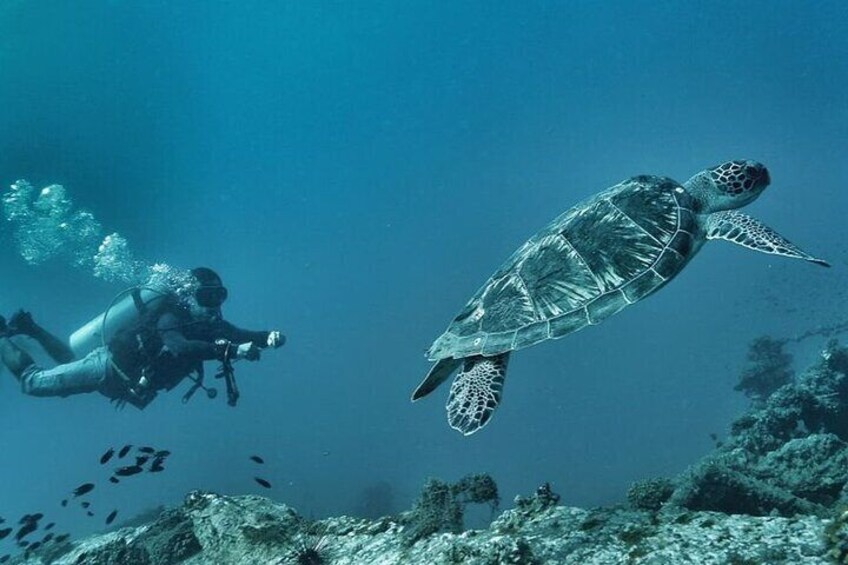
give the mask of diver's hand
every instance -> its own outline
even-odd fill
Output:
[[[284,335],[282,335],[280,331],[274,331],[269,332],[267,340],[267,347],[272,348],[278,348],[285,344],[286,339]]]
[[[246,359],[250,361],[255,361],[260,359],[260,348],[252,342],[248,342],[237,345],[235,356],[236,359]]]
[[[218,339],[215,343],[217,351],[217,356],[219,360],[224,361],[246,359],[250,361],[254,361],[260,359],[260,348],[252,342],[248,342],[240,344],[236,344],[224,339]]]

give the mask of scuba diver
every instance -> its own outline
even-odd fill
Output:
[[[180,300],[175,293],[147,286],[135,287],[119,295],[106,311],[71,335],[70,346],[37,324],[28,312],[18,311],[7,323],[0,315],[0,359],[19,381],[25,394],[46,397],[98,392],[108,397],[120,407],[130,404],[140,409],[145,408],[161,390],[169,391],[187,378],[195,383],[183,397],[185,403],[201,387],[211,399],[217,395],[216,389],[203,386],[204,361],[216,360],[222,363],[216,377],[225,379],[229,405],[235,406],[239,395],[232,364],[237,360],[258,361],[261,349],[282,347],[286,338],[278,331],[251,331],[238,328],[222,318],[221,306],[229,294],[220,277],[211,268],[199,267],[191,271],[193,292],[188,300]],[[10,339],[14,334],[32,337],[58,365],[48,369],[40,367],[22,347]]]

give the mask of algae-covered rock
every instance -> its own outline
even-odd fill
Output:
[[[665,502],[669,500],[674,491],[674,484],[671,480],[664,478],[653,478],[639,481],[631,485],[627,492],[627,498],[629,502],[635,509],[648,510],[659,510]]]
[[[276,565],[304,563],[331,565],[362,565],[376,563],[384,565],[495,565],[500,564],[533,565],[551,564],[578,565],[689,563],[704,565],[735,563],[806,564],[827,564],[827,553],[845,544],[843,525],[812,516],[793,518],[748,516],[675,510],[666,506],[658,513],[619,508],[587,510],[557,505],[555,495],[543,486],[531,497],[520,497],[515,508],[505,511],[487,529],[432,534],[410,544],[401,522],[389,517],[374,520],[340,517],[310,522],[285,505],[257,496],[232,497],[200,492],[191,493],[181,507],[162,513],[153,523],[126,528],[77,541],[71,549],[51,562],[57,565],[112,564],[120,565],[178,563],[189,565],[219,563]],[[34,555],[25,563],[47,563]]]
[[[824,542],[827,549],[827,556],[832,559],[834,563],[844,564],[848,564],[848,508],[839,510],[825,529]]]
[[[421,539],[439,532],[460,533],[463,529],[463,517],[465,505],[470,503],[483,504],[488,503],[495,509],[499,501],[497,486],[492,478],[485,474],[467,475],[452,486],[432,477],[426,482],[422,491],[412,510],[402,516],[401,521],[404,525],[403,535],[407,544],[412,544]]]
[[[804,372],[800,378],[783,386],[732,424],[730,437],[713,451],[676,480],[676,488],[669,502],[689,509],[764,515],[776,512],[785,516],[800,514],[828,515],[833,507],[844,500],[848,487],[848,353],[832,342],[817,363]]]

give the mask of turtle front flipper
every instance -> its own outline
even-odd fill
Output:
[[[471,435],[486,425],[491,418],[501,399],[509,354],[509,353],[489,357],[477,356],[466,358],[462,370],[456,377],[451,386],[449,397],[446,406],[449,425],[465,435]]]
[[[755,219],[745,214],[735,211],[723,211],[712,214],[708,217],[706,225],[706,238],[710,240],[715,239],[723,239],[763,253],[774,254],[792,258],[803,259],[822,266],[829,267],[829,263],[821,259],[814,257],[786,239],[772,229]]]

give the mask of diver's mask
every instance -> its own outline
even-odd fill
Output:
[[[196,302],[210,317],[221,318],[220,310],[221,306],[228,297],[228,291],[218,274],[211,269],[204,267],[198,267],[191,271],[199,285],[195,288],[194,297]]]
[[[214,285],[200,285],[195,291],[195,298],[198,304],[205,308],[220,308],[228,296],[228,291],[226,287]]]

